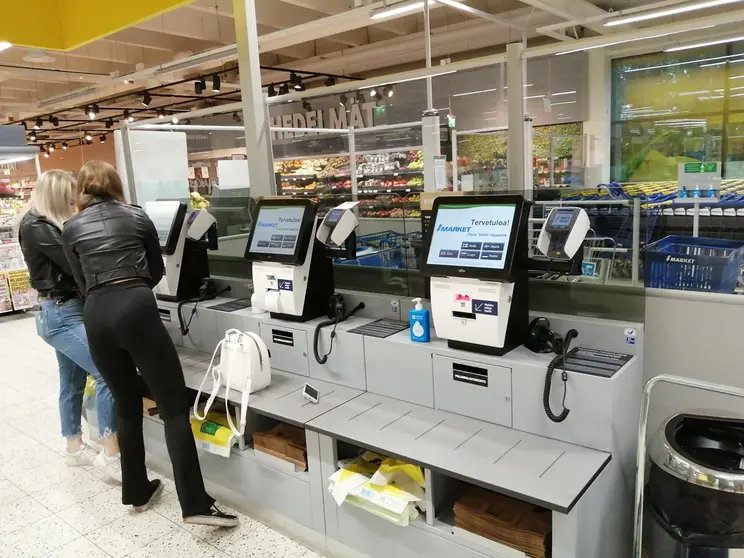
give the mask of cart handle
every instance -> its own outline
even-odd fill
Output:
[[[634,519],[634,535],[633,558],[642,558],[643,514],[646,459],[646,441],[651,391],[658,383],[666,383],[679,385],[716,393],[724,394],[744,398],[744,389],[695,379],[666,374],[662,374],[649,380],[644,387],[639,420],[637,459],[636,467],[637,473],[635,484]]]

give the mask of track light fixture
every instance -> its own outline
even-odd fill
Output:
[[[49,121],[54,127],[58,127],[59,125],[59,120],[56,116],[52,115],[51,117],[50,115]]]
[[[336,80],[334,77],[330,76],[325,80],[325,86],[330,87],[330,86],[334,86],[336,84]]]
[[[166,114],[165,110],[163,109],[159,109],[158,108],[157,113],[158,118],[162,119],[165,118]]]
[[[339,98],[339,103],[340,105],[345,107],[348,100],[348,97],[345,95],[347,94],[342,93]]]
[[[213,77],[212,84],[212,92],[215,93],[220,93],[221,91],[221,82],[219,74],[215,74]]]
[[[144,107],[149,107],[152,101],[152,98],[148,91],[144,91],[141,103]]]
[[[289,85],[286,83],[284,83],[280,85],[279,91],[279,95],[285,95],[289,93]]]
[[[178,124],[179,120],[179,118],[175,115],[173,115],[171,119],[172,124]]]
[[[269,97],[275,97],[277,94],[277,92],[273,84],[272,84],[268,86],[267,92]]]
[[[391,87],[384,88],[383,91],[383,96],[388,98],[392,98],[394,95],[394,91],[393,86],[389,86]]]
[[[370,91],[369,93],[371,98],[373,99],[377,99],[378,97],[378,92],[376,88],[374,86]]]
[[[43,125],[43,122],[41,118],[37,118],[34,125],[34,129],[37,130],[41,129]]]
[[[88,115],[91,120],[95,119],[98,114],[99,114],[100,110],[97,104],[93,104],[93,105],[89,107],[88,114]]]
[[[296,73],[292,72],[290,76],[290,82],[295,90],[297,91],[301,91],[305,90],[305,86],[302,82],[302,78],[298,77]]]
[[[47,149],[50,153],[54,152],[55,150],[55,146],[52,142],[52,144],[48,144]]]
[[[130,122],[130,123],[134,121],[134,117],[132,116],[128,110],[125,110],[123,114],[123,118]]]
[[[366,102],[366,99],[363,92],[361,91],[357,91],[355,95],[355,98],[357,103],[362,104]]]
[[[49,158],[49,153],[46,151],[42,149],[43,154],[44,158]]]
[[[196,95],[201,95],[204,91],[201,81],[196,81],[194,84],[194,90]]]
[[[93,138],[92,139],[92,135],[88,132],[85,136],[85,139],[87,142],[91,142]]]
[[[29,138],[32,142],[36,142],[37,140],[37,135],[35,131],[31,131],[29,137]]]
[[[241,124],[243,123],[241,115],[237,112],[233,112],[232,117],[232,118],[236,123]]]
[[[107,121],[106,119],[105,125],[106,129],[111,129],[113,126],[113,121],[112,119],[108,119]]]
[[[302,105],[304,110],[305,110],[309,112],[313,110],[311,105],[309,101],[305,100],[303,100]]]
[[[100,143],[104,144],[105,143],[106,143],[107,138],[107,134],[104,134],[100,136]]]
[[[68,144],[66,142],[62,142],[61,146],[62,150],[67,150],[68,148]]]

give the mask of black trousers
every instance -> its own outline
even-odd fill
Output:
[[[215,503],[205,490],[189,418],[190,402],[181,365],[174,345],[161,321],[152,289],[137,281],[105,285],[97,288],[90,293],[85,303],[84,320],[92,357],[114,396],[120,420],[118,437],[121,454],[122,484],[122,500],[125,505],[144,505],[150,497],[152,489],[147,477],[143,433],[143,413],[141,383],[137,375],[138,370],[154,397],[165,426],[165,435],[168,452],[172,463],[177,492],[184,517],[205,513]]]

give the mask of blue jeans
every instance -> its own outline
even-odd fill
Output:
[[[83,321],[83,304],[81,300],[76,299],[60,304],[52,300],[42,301],[41,310],[36,316],[37,333],[44,341],[55,349],[60,373],[60,385],[59,408],[63,436],[67,438],[78,436],[81,432],[81,416],[85,384],[89,373],[96,381],[96,409],[99,433],[103,437],[116,432],[117,419],[113,396],[94,363],[89,350],[87,337]]]

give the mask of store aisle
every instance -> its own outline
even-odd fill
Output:
[[[151,510],[142,514],[133,514],[120,502],[120,490],[105,483],[89,468],[68,468],[64,462],[57,407],[58,372],[54,352],[36,336],[32,315],[0,317],[0,558],[79,558],[129,557],[134,558],[229,558],[320,558],[315,553],[270,528],[242,515],[240,528],[228,530],[182,525],[172,481],[166,480],[166,492],[162,500]]]

